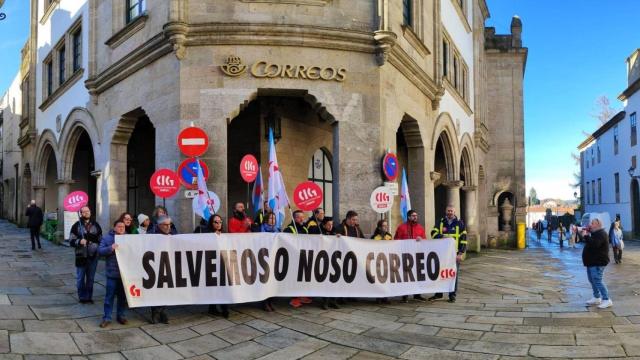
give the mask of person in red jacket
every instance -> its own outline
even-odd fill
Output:
[[[252,219],[246,215],[244,203],[240,202],[235,202],[234,207],[233,215],[228,223],[228,233],[244,233],[251,232]]]
[[[426,238],[426,233],[424,228],[418,222],[418,213],[414,210],[409,210],[407,213],[407,222],[400,224],[396,230],[394,240],[414,240],[419,241]],[[421,294],[414,294],[414,299],[421,301],[427,301]],[[403,298],[403,302],[408,302],[408,296],[404,295]]]
[[[400,224],[397,229],[394,238],[396,240],[405,240],[412,239],[419,240],[426,239],[426,234],[425,230],[418,222],[418,213],[414,210],[409,210],[407,213],[407,222]]]

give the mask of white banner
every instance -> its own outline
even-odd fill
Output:
[[[116,237],[118,263],[130,307],[193,304],[217,304],[253,302],[272,297],[381,297],[453,291],[456,277],[455,244],[454,239],[427,240],[379,241],[342,237],[277,233],[252,233],[244,234],[124,235]]]

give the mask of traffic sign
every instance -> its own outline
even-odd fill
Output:
[[[388,188],[391,195],[395,196],[399,195],[399,187],[397,182],[384,182],[384,186],[385,186]]]
[[[184,194],[186,199],[191,199],[195,198],[198,194],[198,190],[185,190]]]
[[[391,182],[395,180],[398,176],[399,172],[398,160],[395,154],[388,152],[383,158],[382,166],[384,174],[387,180]]]
[[[177,174],[181,183],[188,189],[197,189],[197,167],[196,158],[185,159],[179,166],[178,169]],[[209,170],[207,166],[203,160],[199,160],[200,166],[202,167],[203,175],[206,182],[209,176]]]
[[[300,210],[307,211],[311,211],[317,208],[322,204],[323,196],[322,189],[315,183],[311,181],[307,181],[298,185],[295,189],[293,194],[295,203]]]
[[[199,156],[205,153],[208,147],[209,143],[208,136],[204,130],[200,128],[192,126],[184,129],[180,132],[177,139],[177,143],[180,150],[183,154],[190,157],[194,157]]]
[[[180,188],[180,182],[176,173],[169,169],[164,168],[158,170],[151,176],[149,185],[152,191],[155,195],[159,197],[164,198],[170,197],[176,194]]]
[[[63,205],[65,211],[76,212],[80,211],[81,208],[87,205],[89,198],[85,192],[81,191],[74,191],[66,196],[64,200],[64,207]]]
[[[389,190],[386,186],[380,186],[373,191],[370,198],[370,204],[373,210],[378,213],[385,213],[390,211],[393,205],[393,199],[394,199]]]
[[[254,181],[258,175],[258,171],[260,171],[257,160],[253,155],[247,153],[242,159],[240,163],[240,173],[242,177],[245,182],[250,183]]]

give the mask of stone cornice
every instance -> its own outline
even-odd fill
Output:
[[[389,56],[389,63],[391,64],[419,89],[424,95],[438,104],[443,92],[429,75],[399,46],[396,46],[391,49]]]
[[[402,25],[403,34],[404,38],[410,43],[423,58],[431,54],[431,52],[419,37],[416,35],[411,27]]]
[[[472,31],[471,27],[467,18],[466,11],[468,10],[461,8],[459,3],[457,3],[457,0],[451,0],[452,4],[452,5],[455,9],[467,33],[471,33]]]
[[[450,82],[448,78],[445,78],[443,82],[446,89],[447,90],[448,90],[450,94],[463,109],[468,116],[472,116],[473,112],[469,105],[466,101],[458,91]]]
[[[136,18],[115,34],[105,41],[105,44],[114,49],[128,39],[137,32],[144,27],[148,18],[148,14],[145,12]]]
[[[627,100],[629,98],[639,90],[640,90],[640,78],[633,83],[618,96],[618,100],[623,101]]]
[[[41,19],[40,20],[40,24],[44,25],[51,15],[58,4],[59,4],[60,0],[51,0],[50,4],[49,4],[45,10]]]
[[[371,53],[375,53],[375,44],[372,33],[368,32],[345,29],[338,29],[313,26],[236,23],[205,23],[203,24],[192,24],[188,25],[185,45],[190,46],[215,45],[251,45],[284,46],[306,47],[353,51]]]
[[[124,57],[117,61],[97,75],[85,81],[85,85],[92,96],[98,95],[129,76],[172,51],[172,46],[163,33],[159,33],[148,41],[140,46]]]
[[[287,4],[306,5],[311,6],[326,6],[332,0],[240,0],[241,2],[250,3],[274,3],[278,4],[282,3]]]
[[[39,107],[40,111],[44,111],[64,93],[76,83],[82,76],[84,72],[84,68],[80,68],[70,77],[61,85],[54,90],[53,93],[46,98]]]

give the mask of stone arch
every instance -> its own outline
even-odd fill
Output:
[[[464,186],[474,186],[478,184],[475,178],[475,174],[473,170],[476,168],[475,163],[475,156],[473,143],[469,133],[465,133],[462,137],[459,148],[461,149],[459,162],[461,171],[460,178],[464,177],[465,181]]]
[[[88,110],[80,107],[76,107],[71,110],[65,121],[60,138],[61,152],[62,157],[61,162],[62,166],[61,170],[62,179],[72,179],[73,162],[78,142],[82,136],[83,132],[87,134],[90,140],[94,158],[96,162],[100,151],[101,138],[94,118]]]
[[[435,157],[436,153],[436,148],[438,141],[442,141],[447,172],[445,180],[452,181],[457,180],[458,176],[458,153],[459,155],[457,136],[454,123],[451,117],[447,112],[443,112],[438,117],[432,134],[431,147],[432,156]]]
[[[60,179],[60,157],[56,137],[51,129],[46,129],[39,137],[35,148],[34,169],[33,186],[38,186],[42,187],[46,185],[46,175],[47,165],[49,161],[49,157],[53,155],[55,160],[58,177]]]
[[[426,205],[425,176],[425,154],[424,143],[418,121],[409,115],[405,113],[401,120],[396,133],[396,145],[399,164],[402,168],[406,168],[408,186],[411,199],[411,205],[412,209],[417,211],[421,216],[425,216]],[[398,224],[402,222],[401,217],[400,202],[398,201],[392,213],[392,223]],[[401,172],[398,180],[401,182]],[[394,210],[398,210],[397,214]]]

